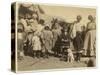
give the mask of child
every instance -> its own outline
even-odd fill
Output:
[[[68,60],[70,57],[73,56],[72,51],[69,49],[70,48],[70,38],[66,29],[64,31],[62,31],[62,37],[61,37],[61,49],[62,51],[61,52],[62,52],[62,58],[67,58],[68,61],[70,61]],[[63,59],[66,60],[66,59]],[[69,56],[69,57],[68,56]],[[68,57],[68,58],[67,57]]]
[[[41,42],[39,36],[36,36],[38,35],[34,33],[32,39],[32,48],[34,57],[36,57],[40,58],[41,54]]]

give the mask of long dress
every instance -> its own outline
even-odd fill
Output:
[[[32,38],[32,50],[34,51],[38,51],[36,50],[40,51],[41,49],[41,45],[40,38],[38,36],[34,35]]]
[[[61,30],[59,29],[54,29],[52,30],[53,36],[53,47],[55,47],[58,42],[57,43],[59,36],[60,38],[61,32]]]
[[[41,34],[42,43],[43,45],[43,52],[47,51],[51,53],[52,51],[51,52],[52,46],[53,35],[52,32],[49,30],[43,30]]]
[[[23,49],[23,33],[19,32],[18,31],[17,37],[18,36],[17,38],[18,40],[17,39],[18,43],[17,41],[18,46],[18,50],[22,51]]]
[[[22,24],[18,24],[17,29],[18,33],[17,31],[17,40],[18,50],[22,51],[23,50],[23,46],[24,34],[23,29],[24,31],[24,26]]]
[[[52,49],[55,53],[55,55],[59,55],[57,54],[60,53],[60,41],[61,29],[54,29],[52,30],[53,36],[53,48]]]
[[[70,38],[69,34],[66,35],[62,33],[61,38],[61,47],[68,48],[70,48]]]
[[[22,32],[18,32],[17,35],[17,44],[18,50],[17,53],[18,51],[18,56],[24,56],[23,43],[23,33]]]
[[[95,51],[96,47],[95,49],[96,39],[96,34],[95,23],[88,23],[87,27],[88,25],[87,29],[88,27],[88,30],[85,37],[84,45],[83,49],[85,50],[84,55],[91,56],[95,56]]]

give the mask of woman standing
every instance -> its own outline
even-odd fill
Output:
[[[84,55],[89,56],[95,56],[95,46],[96,42],[95,44],[96,40],[96,24],[93,17],[90,15],[89,14],[88,18],[90,21],[89,23],[88,21],[87,27],[87,31],[84,42],[84,47],[82,48],[86,51],[84,51]]]
[[[51,51],[52,49],[52,45],[53,35],[51,31],[50,30],[49,26],[45,26],[42,32],[41,33],[42,46],[43,48],[42,47],[43,51],[42,49],[43,55],[43,57],[47,57],[48,59],[48,54],[53,52]]]
[[[52,30],[53,36],[53,47],[54,55],[57,56],[58,56],[58,55],[60,51],[59,48],[60,50],[60,41],[61,29],[57,26],[60,24],[56,23],[55,24],[55,25]]]

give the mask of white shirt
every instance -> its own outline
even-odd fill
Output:
[[[75,23],[73,27],[72,33],[71,36],[72,38],[76,37],[76,33],[77,31],[81,32],[82,31],[81,28],[82,24],[80,23]]]

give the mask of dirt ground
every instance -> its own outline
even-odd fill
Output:
[[[82,61],[78,62],[75,61],[71,63],[64,61],[60,61],[60,59],[55,57],[50,56],[52,57],[48,58],[48,59],[39,58],[41,59],[30,57],[31,56],[26,56],[25,55],[24,60],[18,60],[18,71],[25,71],[38,70],[42,70],[53,69],[57,69],[70,68],[84,67],[87,67],[87,64],[84,62],[89,59],[87,58],[81,58],[81,60]]]

